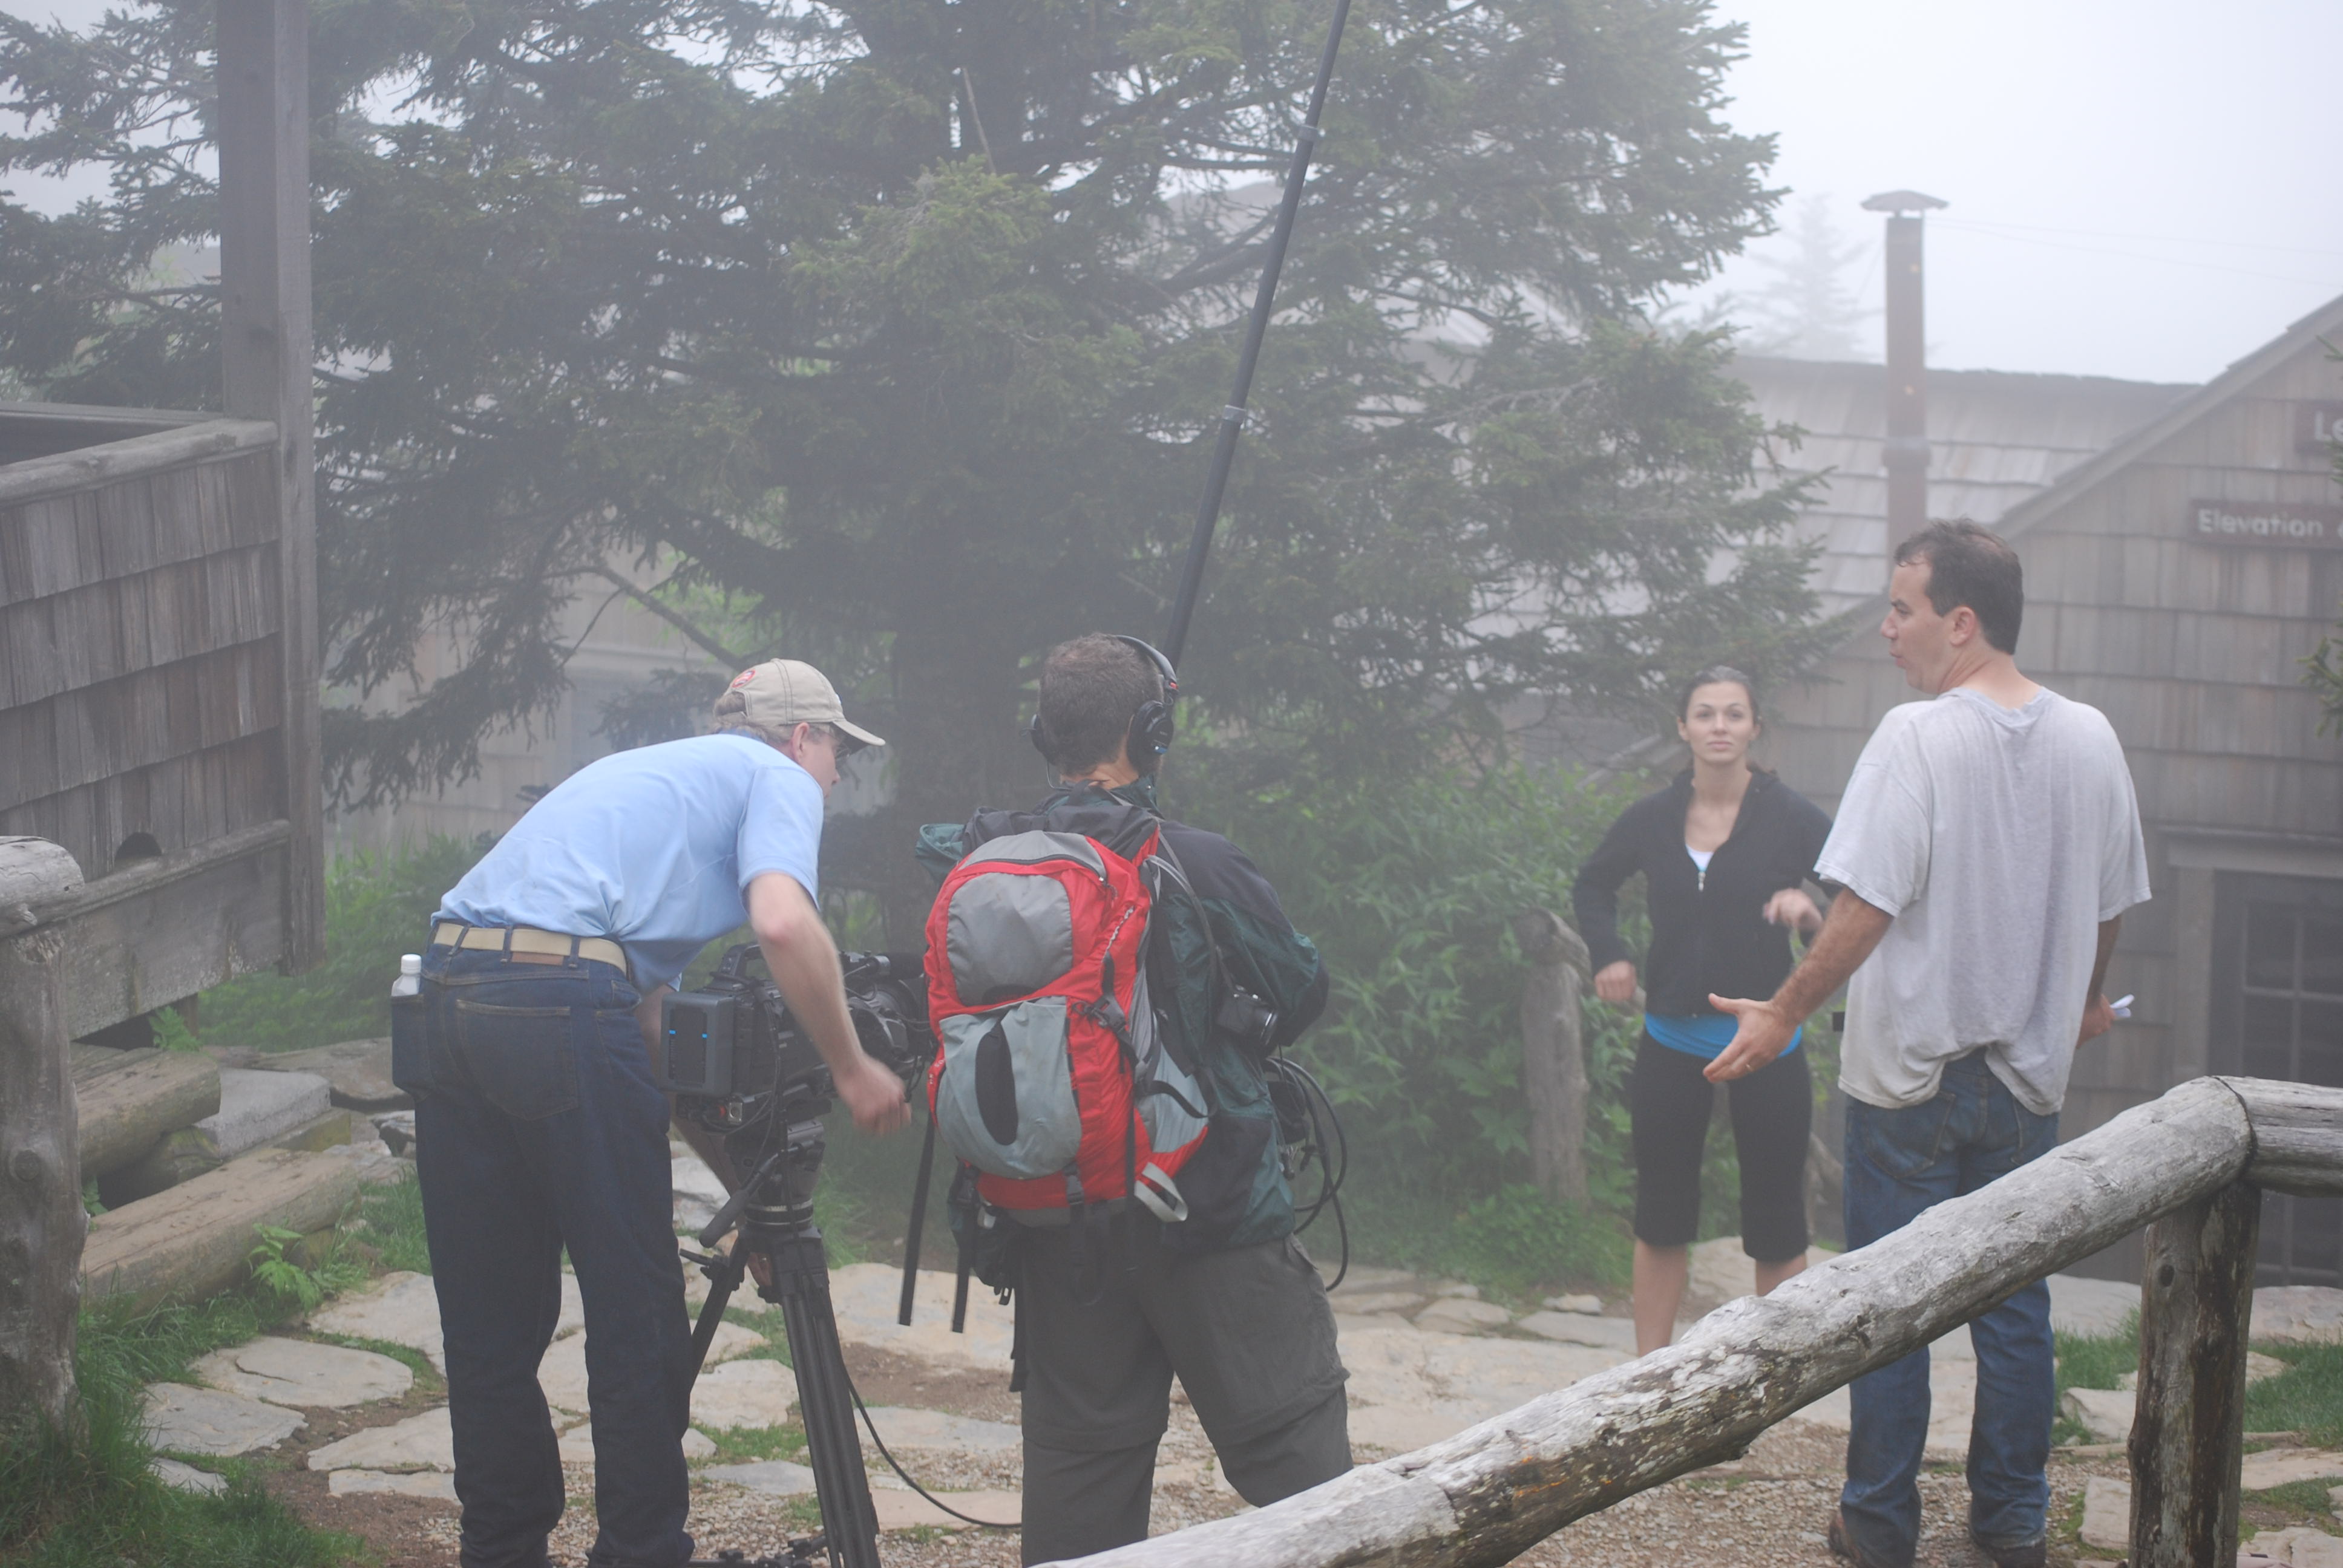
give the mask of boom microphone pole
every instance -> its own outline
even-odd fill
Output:
[[[1349,8],[1349,0],[1337,0],[1303,125],[1299,131],[1229,405],[1223,407],[1212,468],[1199,509],[1162,651],[1177,666],[1201,592],[1204,568],[1241,430],[1245,423],[1250,387],[1271,316],[1279,276],[1298,210]]]

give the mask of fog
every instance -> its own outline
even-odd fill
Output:
[[[2217,7],[2190,0],[1721,0],[1718,16],[1749,24],[1748,57],[1732,73],[1727,119],[1740,130],[1780,135],[1775,182],[1789,188],[1785,224],[1806,196],[1826,196],[1842,241],[1863,251],[1847,265],[1844,283],[1861,308],[1879,306],[1878,218],[1858,206],[1872,192],[1916,187],[1953,204],[1928,222],[1928,334],[1933,362],[1950,367],[2092,374],[2147,380],[2203,381],[2343,288],[2343,197],[2338,197],[2336,62],[2343,59],[2343,6],[2333,0],[2243,0]],[[1728,292],[1745,301],[1772,278],[1758,258],[1789,254],[1779,236],[1729,265],[1719,282],[1683,303],[1694,309]],[[93,176],[55,183],[16,174],[7,184],[42,210],[56,210],[104,188]],[[87,26],[108,0],[9,0],[0,10]],[[1875,315],[1857,327],[1866,347],[1877,340]]]
[[[1880,218],[1858,206],[1873,192],[1916,188],[1952,204],[1928,219],[1926,299],[1931,360],[1948,367],[2096,374],[2148,380],[2204,381],[2343,289],[2343,181],[2338,178],[2337,62],[2343,59],[2343,6],[2333,0],[1721,0],[1719,15],[1749,24],[1748,55],[1731,76],[1733,124],[1781,136],[1775,181],[1792,188],[1785,222],[1805,194],[1831,194],[1841,236],[1866,246],[1846,278],[1863,306],[1878,308]],[[1729,266],[1721,286],[1745,294],[1763,288],[1769,275],[1746,258]],[[1875,316],[1862,329],[1875,346]]]

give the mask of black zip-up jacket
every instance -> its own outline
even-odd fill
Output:
[[[1824,812],[1768,772],[1754,772],[1730,837],[1715,853],[1705,875],[1696,868],[1685,847],[1684,829],[1693,792],[1689,769],[1666,787],[1638,801],[1621,815],[1579,874],[1572,895],[1576,919],[1595,970],[1633,956],[1617,932],[1617,890],[1631,874],[1644,873],[1652,930],[1651,948],[1642,971],[1648,1012],[1676,1017],[1711,1014],[1709,994],[1761,1000],[1771,997],[1792,968],[1788,928],[1765,922],[1764,905],[1776,892],[1814,879],[1814,867],[1831,829]]]

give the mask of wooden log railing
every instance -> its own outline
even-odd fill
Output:
[[[2343,1192],[2343,1091],[2258,1080],[2205,1078],[2187,1082],[1975,1192],[1938,1205],[1881,1241],[1807,1270],[1764,1298],[1745,1297],[1712,1312],[1674,1345],[1573,1384],[1415,1452],[1370,1465],[1268,1507],[1081,1560],[1093,1568],[1338,1568],[1353,1564],[1500,1564],[1569,1523],[1674,1477],[1739,1455],[1766,1428],[1856,1377],[1920,1349],[2036,1281],[2152,1222],[2143,1315],[2142,1381],[2130,1450],[2135,1472],[2132,1568],[2186,1568],[2235,1557],[2247,1318],[2260,1189],[2319,1195]]]

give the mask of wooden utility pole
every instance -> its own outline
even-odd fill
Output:
[[[75,1096],[70,1075],[60,960],[65,942],[61,928],[41,923],[71,904],[84,886],[78,865],[64,848],[36,838],[0,838],[0,1432],[13,1431],[27,1415],[37,1415],[64,1432],[78,1425],[79,1407],[72,1370],[74,1332],[80,1300],[79,1272],[87,1219],[79,1191]]]
[[[1530,1114],[1529,1141],[1534,1181],[1554,1201],[1583,1207],[1589,1201],[1584,1147],[1588,1090],[1580,1003],[1591,960],[1583,939],[1554,912],[1533,907],[1515,917],[1515,934],[1530,967],[1519,1006],[1523,1050],[1523,1081]]]
[[[1926,406],[1926,365],[1923,270],[1924,212],[1948,205],[1940,199],[1906,189],[1874,196],[1863,203],[1865,209],[1887,213],[1885,260],[1886,350],[1886,387],[1885,464],[1887,478],[1888,551],[1926,526],[1926,477],[1929,462]]]
[[[313,345],[310,311],[307,0],[219,0],[217,20],[223,363],[226,411],[232,417],[270,421],[277,429],[276,479],[281,520],[277,563],[284,618],[278,637],[283,684],[284,816],[293,829],[287,863],[284,969],[293,972],[311,968],[323,958],[323,830],[321,785],[313,763],[318,753],[320,658],[317,617]]]
[[[2132,1473],[2132,1561],[2137,1568],[2182,1568],[2236,1560],[2238,1533],[2246,1362],[2261,1203],[2260,1188],[2240,1181],[2186,1204],[2150,1225],[2147,1235],[2137,1412],[2128,1449]]]

